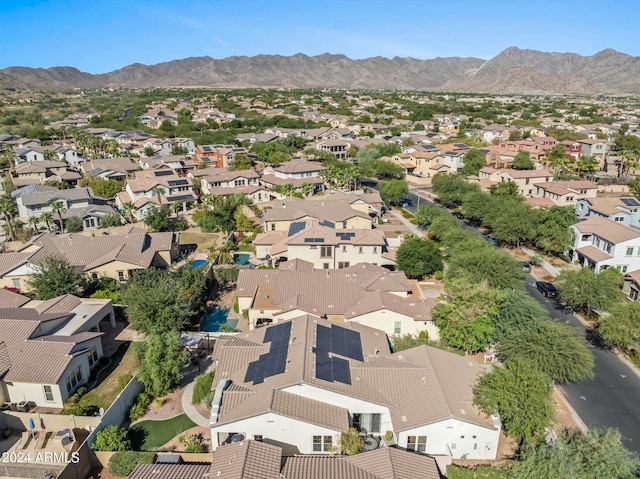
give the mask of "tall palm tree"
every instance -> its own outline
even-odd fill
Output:
[[[162,195],[166,194],[166,189],[159,185],[155,186],[152,190],[153,195],[158,197],[159,206],[162,207]]]
[[[53,216],[52,212],[46,211],[40,215],[39,219],[40,221],[45,223],[49,232],[51,232],[51,226],[50,222],[52,221],[53,217]]]
[[[38,229],[39,217],[35,216],[32,216],[28,218],[28,222],[29,224],[33,229],[35,233],[38,233],[39,231]]]
[[[51,204],[52,212],[57,214],[59,222],[60,232],[60,233],[64,233],[62,214],[66,212],[67,211],[62,202],[63,201],[56,201]]]
[[[4,216],[8,230],[9,236],[11,240],[15,239],[14,217],[17,213],[17,206],[14,199],[9,196],[4,196],[0,198],[0,213]]]
[[[136,209],[132,203],[128,202],[122,204],[122,206],[121,211],[123,216],[127,217],[130,223],[134,223],[134,213]]]

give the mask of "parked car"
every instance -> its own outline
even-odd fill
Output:
[[[411,205],[411,204],[410,200],[405,199],[401,199],[403,200],[400,200],[399,204],[402,208],[406,208]]]
[[[524,261],[521,263],[523,267],[523,271],[526,273],[530,273],[531,271],[531,267],[529,263]]]
[[[487,234],[484,235],[484,239],[495,246],[499,245],[499,241],[498,240],[495,236]]]
[[[463,213],[459,212],[453,212],[452,215],[459,219],[463,219],[465,218]]]
[[[558,291],[556,287],[552,284],[547,282],[537,281],[535,284],[536,288],[546,297],[552,298],[556,298],[558,295]]]

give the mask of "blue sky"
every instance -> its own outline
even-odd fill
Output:
[[[3,0],[0,4],[0,68],[11,66],[45,67],[58,66],[73,66],[90,73],[104,73],[135,63],[150,64],[196,56],[219,58],[242,55],[272,54],[291,55],[301,52],[310,55],[325,53],[340,53],[352,58],[408,56],[421,59],[453,56],[491,58],[509,46],[555,52],[571,52],[589,56],[609,48],[640,57],[640,0],[468,0],[446,1],[422,0],[321,0],[317,1],[197,0],[103,0],[88,1],[66,0],[31,1]]]

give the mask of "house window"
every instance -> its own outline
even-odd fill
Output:
[[[118,271],[117,273],[118,277],[118,281],[122,281],[121,282],[125,281],[124,271]]]
[[[633,254],[633,252],[634,248],[632,247],[627,247],[626,250],[626,256],[632,256]]]
[[[344,244],[342,247],[342,252],[346,252],[347,250],[347,248]]]
[[[317,436],[313,435],[313,452],[329,452],[332,441],[332,436]]]
[[[92,280],[97,280],[98,278],[98,273],[94,272],[92,272],[91,275]]]
[[[411,451],[420,452],[425,452],[426,450],[427,436],[408,436],[407,446],[407,450]]]
[[[363,253],[363,248],[364,247],[360,246],[358,252],[359,254]]]
[[[97,351],[96,347],[92,347],[94,348],[91,348],[88,358],[89,362],[90,367],[91,366],[96,363],[98,358]]]
[[[323,263],[323,269],[329,269],[329,265],[330,267],[329,263]]]
[[[401,322],[399,321],[395,321],[394,326],[394,334],[401,334]]]
[[[611,253],[612,245],[610,243],[606,243],[605,248],[604,246],[604,251],[608,253],[609,254]]]
[[[338,264],[338,268],[340,269],[344,268],[348,268],[350,263],[348,262],[339,262]]]
[[[621,273],[626,273],[628,268],[628,265],[621,265],[617,267]]]
[[[615,217],[614,220],[616,222],[622,222],[624,221],[624,217]]]
[[[636,301],[638,300],[639,294],[638,290],[634,289],[632,289],[630,290],[630,294],[629,296],[631,300]]]
[[[324,258],[329,258],[332,256],[331,251],[331,246],[321,246],[321,257]]]
[[[277,224],[273,223],[271,225],[271,231],[275,231],[276,229],[276,225]]]
[[[465,439],[465,437],[466,436],[462,435],[461,434],[460,439],[464,440],[462,439]]]
[[[43,386],[45,398],[46,401],[54,401],[53,393],[52,391],[52,387],[49,385],[45,385]]]
[[[361,432],[372,433],[380,433],[381,414],[377,413],[353,413],[353,427]]]
[[[254,435],[253,437],[254,441],[261,442],[263,442],[263,435]]]
[[[374,246],[373,249],[373,253],[376,254],[377,252],[377,246]]]
[[[13,287],[17,289],[21,289],[21,280],[19,279],[14,279],[12,280],[13,284]]]
[[[66,384],[68,393],[70,393],[81,383],[82,379],[82,377],[81,372],[79,367],[78,367],[68,376]]]
[[[342,224],[342,228],[345,229],[347,228],[347,221],[343,221]]]

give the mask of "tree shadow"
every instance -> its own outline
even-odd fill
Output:
[[[599,349],[606,351],[611,351],[612,349],[611,345],[607,343],[600,333],[598,332],[596,328],[587,328],[585,331],[585,338],[590,344]]]
[[[128,431],[128,437],[131,443],[132,450],[141,451],[146,438],[148,436],[148,432],[142,428],[135,425],[130,427]]]

